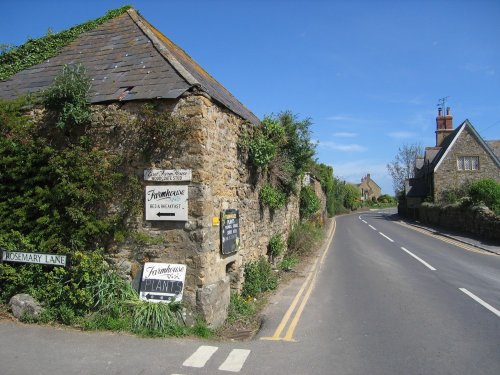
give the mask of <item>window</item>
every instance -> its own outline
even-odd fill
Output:
[[[479,157],[477,156],[464,156],[462,157],[458,157],[457,162],[457,166],[458,170],[462,170],[466,171],[473,170],[479,170]]]

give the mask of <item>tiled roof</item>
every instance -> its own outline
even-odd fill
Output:
[[[40,91],[50,86],[54,78],[62,69],[65,64],[83,64],[92,80],[90,102],[95,103],[162,98],[177,98],[187,91],[194,89],[203,91],[219,103],[244,119],[257,125],[260,120],[219,83],[206,72],[181,49],[147,22],[131,8],[124,14],[106,22],[94,30],[84,33],[65,47],[58,56],[20,72],[5,81],[0,81],[0,98],[11,99],[23,94]]]

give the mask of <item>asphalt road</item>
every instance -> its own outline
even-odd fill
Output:
[[[338,217],[333,241],[315,260],[314,265],[275,296],[265,313],[265,323],[257,339],[244,342],[223,342],[192,340],[166,340],[144,339],[123,335],[81,332],[0,322],[0,374],[223,374],[227,373],[258,374],[500,374],[500,256],[471,251],[443,241],[398,224],[390,214],[373,212]]]

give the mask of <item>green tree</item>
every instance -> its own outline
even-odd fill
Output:
[[[357,186],[356,186],[352,184],[346,184],[345,186],[344,207],[345,207],[351,210],[354,210],[358,208],[360,204],[360,192]]]

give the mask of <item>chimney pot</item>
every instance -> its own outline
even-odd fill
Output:
[[[442,108],[439,107],[438,110],[438,117],[441,117],[442,115]]]

